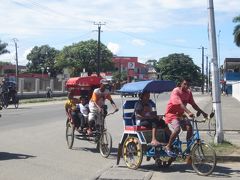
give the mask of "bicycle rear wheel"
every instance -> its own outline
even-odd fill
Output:
[[[4,107],[6,109],[8,106],[8,97],[5,96],[7,95],[3,95],[2,98],[2,107]]]
[[[110,155],[112,147],[112,138],[111,134],[106,131],[102,133],[99,141],[99,150],[101,155],[105,158],[106,158]]]
[[[73,124],[69,121],[67,121],[66,126],[66,139],[69,150],[70,148],[71,150],[74,142],[74,137],[75,125]]]
[[[192,165],[193,169],[195,170],[197,174],[204,176],[210,175],[213,171],[216,165],[216,154],[214,149],[208,144],[204,143],[199,143],[201,144],[195,144],[191,151]]]

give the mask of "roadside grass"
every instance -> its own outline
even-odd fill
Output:
[[[216,143],[211,143],[212,146],[215,150],[217,155],[227,155],[237,153],[239,154],[240,152],[240,147],[236,145],[235,145],[228,141],[224,141],[223,143],[215,144]]]
[[[19,104],[33,103],[44,102],[56,101],[60,101],[67,100],[67,97],[59,97],[61,98],[57,97],[59,98],[39,98],[25,99],[21,99],[19,102]]]

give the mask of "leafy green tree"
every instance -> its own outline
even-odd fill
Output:
[[[200,86],[202,81],[201,79],[201,75],[200,68],[196,65],[194,63],[192,59],[188,55],[180,54],[174,53],[176,54],[171,54],[166,57],[164,57],[159,60],[157,65],[160,70],[161,78],[167,80],[172,80],[176,82],[177,83],[182,79],[180,78],[185,78],[189,79],[192,83],[192,85],[199,86]]]
[[[0,61],[0,66],[7,65],[14,65],[10,62],[8,62]]]
[[[70,68],[72,73],[72,76],[79,76],[80,72],[84,71],[83,70],[83,69],[90,74],[94,72],[97,72],[97,59],[98,45],[97,41],[93,40],[90,40],[86,41],[82,41],[69,46],[65,46],[61,52],[58,55],[56,59],[56,63],[55,67],[60,70],[64,68]],[[115,68],[114,67],[112,60],[113,55],[107,48],[104,44],[100,44],[100,60],[101,58],[100,66],[101,72],[111,71]]]
[[[145,64],[150,65],[154,67],[157,65],[157,60],[153,59],[149,59],[151,60],[147,60]]]
[[[235,17],[234,17],[233,21],[234,23],[238,23],[234,28],[233,34],[234,36],[234,41],[237,46],[240,47],[240,15]]]
[[[9,52],[6,48],[8,44],[6,43],[2,43],[1,39],[0,41],[0,55],[7,53],[9,53]]]
[[[51,77],[55,77],[57,72],[56,71],[54,67],[55,63],[55,58],[59,51],[54,48],[50,47],[48,46],[50,45],[45,45],[38,47],[39,46],[35,46],[27,56],[27,60],[30,61],[27,63],[28,71],[28,72],[35,73],[41,73],[43,69],[44,73],[50,72]]]
[[[151,60],[147,60],[145,64],[150,66],[154,67],[154,68],[158,73],[160,70],[158,66],[158,61],[154,59],[149,59]]]
[[[127,79],[127,72],[125,71],[121,73],[118,71],[114,72],[113,73],[113,80],[117,82],[120,82],[128,80]]]

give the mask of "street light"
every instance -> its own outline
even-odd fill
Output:
[[[44,67],[41,67],[42,75],[42,79],[43,77]]]
[[[50,76],[51,74],[49,70],[51,68],[47,67],[47,72],[50,79]]]

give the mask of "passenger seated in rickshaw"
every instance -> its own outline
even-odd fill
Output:
[[[74,125],[78,128],[80,125],[80,121],[81,121],[79,117],[78,116],[78,112],[76,104],[78,103],[78,99],[76,97],[75,99],[72,92],[69,92],[67,102],[66,100],[65,106],[65,110],[70,119],[73,119],[74,123]]]
[[[83,131],[87,130],[88,126],[88,122],[89,106],[88,101],[86,96],[80,96],[79,101],[81,103],[77,104],[77,108],[79,111],[78,116],[81,120],[80,122],[80,126],[81,130],[85,130]]]
[[[150,98],[150,93],[148,93],[144,92],[144,93],[139,94],[139,100],[140,101],[136,102],[134,109],[136,122],[136,125],[144,126],[148,128],[152,128],[152,137],[151,144],[155,146],[160,144],[156,137],[156,133],[158,128],[164,129],[165,132],[170,138],[171,132],[164,120],[163,121],[162,116],[157,115],[156,111],[154,111],[152,110],[152,106],[149,100]]]
[[[107,80],[106,79],[102,79],[100,82],[100,87],[94,90],[91,98],[89,102],[89,107],[90,111],[89,116],[89,129],[88,133],[91,134],[91,130],[96,126],[94,125],[98,126],[103,124],[102,119],[100,116],[101,112],[103,113],[107,113],[102,111],[104,111],[105,100],[108,99],[115,110],[116,111],[118,111],[118,109],[114,102],[108,89],[107,88],[108,84],[109,84]]]

